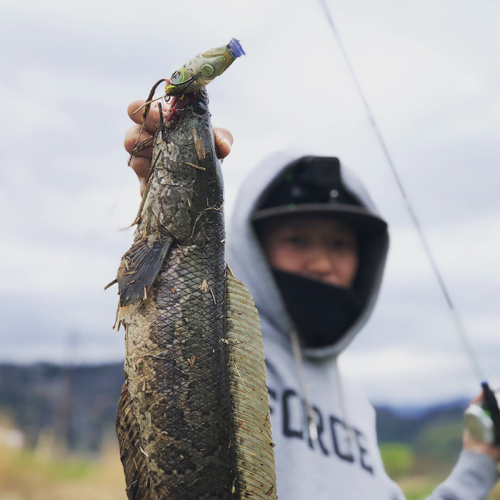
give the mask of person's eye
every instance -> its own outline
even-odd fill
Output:
[[[335,239],[330,242],[330,247],[338,251],[349,251],[354,249],[354,244],[351,240],[345,239]]]
[[[299,235],[290,235],[285,238],[286,243],[287,243],[294,246],[306,246],[307,244],[307,238],[305,238]]]

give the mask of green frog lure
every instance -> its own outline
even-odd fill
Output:
[[[177,95],[197,91],[204,87],[216,77],[221,75],[236,59],[245,53],[238,40],[233,38],[227,45],[209,50],[192,58],[187,63],[172,74],[170,81],[166,86],[165,91],[167,95]]]
[[[165,92],[167,100],[170,96],[177,96],[181,99],[184,94],[195,92],[203,88],[214,79],[222,74],[237,58],[245,54],[240,42],[234,38],[226,45],[211,49],[195,56],[171,75],[170,79],[163,79],[158,81],[152,89],[146,103],[143,114],[143,120],[147,115],[156,89],[162,82],[166,82]]]

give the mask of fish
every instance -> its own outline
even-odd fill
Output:
[[[206,89],[201,88],[173,101],[167,118],[161,119],[154,140],[151,171],[136,221],[137,225],[132,246],[122,257],[117,274],[119,299],[115,327],[125,329],[125,379],[118,406],[116,424],[128,500],[176,500],[277,499],[276,480],[264,356],[258,314],[249,291],[234,276],[224,259],[223,179],[215,149]]]

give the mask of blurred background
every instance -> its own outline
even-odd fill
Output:
[[[479,382],[464,351],[430,265],[319,1],[291,0],[194,0],[190,2],[60,0],[3,0],[0,21],[2,91],[0,209],[3,214],[0,253],[0,457],[0,500],[78,498],[125,499],[113,421],[122,380],[123,333],[112,330],[117,300],[116,289],[102,290],[114,277],[120,258],[132,241],[133,230],[120,231],[133,221],[140,201],[138,184],[122,145],[125,131],[130,125],[126,111],[129,101],[146,97],[154,81],[166,77],[195,54],[238,38],[248,54],[209,87],[213,123],[231,130],[236,140],[230,156],[224,163],[227,221],[237,201],[237,191],[258,161],[275,150],[290,149],[337,156],[362,177],[391,230],[391,249],[382,292],[374,316],[340,361],[345,374],[360,383],[378,409],[380,439],[389,472],[402,484],[410,499],[422,498],[451,469],[460,448],[461,418],[468,401],[479,392]],[[424,0],[404,3],[396,0],[327,0],[327,5],[393,159],[491,386],[499,387],[500,211],[500,67],[498,63],[500,6],[497,0]]]

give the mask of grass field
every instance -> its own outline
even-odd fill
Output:
[[[398,482],[405,494],[407,500],[425,500],[433,490],[445,478],[435,478],[433,479],[426,476],[414,476],[410,477],[406,477],[398,480]],[[487,500],[500,500],[500,483],[496,487],[491,493]]]
[[[0,445],[0,500],[126,500],[124,479],[116,444],[107,447],[99,459],[68,458],[54,458],[41,451],[36,452],[23,450],[16,450]],[[418,477],[404,477],[398,480],[406,495],[408,500],[423,500],[443,478]],[[500,500],[500,484],[490,496],[488,500]]]
[[[0,446],[0,500],[126,500],[125,487],[122,468],[119,458],[117,446],[108,446],[100,459],[66,458],[52,458],[42,452],[15,450]]]

